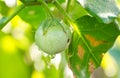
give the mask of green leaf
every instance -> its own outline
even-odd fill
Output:
[[[28,6],[32,5],[36,5],[41,4],[37,2],[39,1],[35,0],[19,0],[22,2],[26,5]]]
[[[73,0],[72,2],[71,0],[71,5],[70,3],[68,7],[68,11],[69,15],[74,19],[72,20],[75,20],[83,16],[88,14],[86,10],[80,5],[79,4],[79,3]]]
[[[64,0],[57,0],[61,3],[64,3],[66,1]]]
[[[115,4],[115,0],[83,0],[83,4],[86,9],[90,14],[94,16],[99,20],[105,23],[109,23],[115,19],[113,18],[116,18],[120,12],[120,10],[118,8],[116,2]]]
[[[7,16],[9,14],[10,8],[2,1],[0,1],[0,12],[2,15]]]
[[[80,36],[75,32],[74,32],[72,40],[72,43],[70,44],[69,51],[69,62],[70,66],[73,71],[76,77],[77,76],[79,78],[89,78],[89,76],[93,71],[95,68],[99,66],[102,58],[102,54],[108,50],[113,44],[116,38],[119,34],[120,31],[119,30],[118,25],[113,22],[109,24],[100,23],[93,17],[88,16],[84,16],[76,20],[76,23],[78,27],[80,32],[81,32],[82,36]]]
[[[46,18],[46,13],[44,9],[43,10],[42,6],[29,6],[27,7],[21,11],[18,15],[25,21],[32,25],[35,29],[39,26],[40,22]]]

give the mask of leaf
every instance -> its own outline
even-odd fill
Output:
[[[9,14],[10,8],[2,1],[0,1],[0,12],[2,15],[7,16]]]
[[[109,23],[113,21],[115,17],[116,18],[120,12],[119,7],[118,9],[116,2],[115,4],[115,0],[83,0],[83,4],[86,9],[90,14],[94,16],[99,20],[105,23]]]
[[[80,32],[81,32],[82,36],[77,36],[79,35],[75,32],[74,32],[72,40],[72,43],[70,44],[69,51],[69,62],[70,66],[73,71],[75,76],[78,78],[89,78],[89,75],[93,72],[95,68],[99,66],[103,55],[102,54],[108,50],[113,44],[116,38],[119,34],[120,31],[119,30],[118,25],[113,22],[109,24],[100,23],[93,17],[88,16],[84,16],[76,20],[76,23],[78,27]]]
[[[35,5],[39,5],[40,3],[36,0],[19,0],[22,2],[26,5],[28,6]]]
[[[75,20],[83,16],[88,14],[86,10],[80,5],[75,1],[74,0],[70,2],[72,3],[69,5],[68,12],[71,17]]]
[[[33,26],[35,29],[39,26],[40,22],[46,18],[46,13],[42,7],[40,6],[29,6],[27,7],[21,11],[18,15],[25,21]]]
[[[61,3],[64,3],[66,1],[64,0],[57,0]]]

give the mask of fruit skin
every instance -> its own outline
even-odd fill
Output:
[[[38,47],[45,52],[49,54],[56,54],[65,50],[68,46],[71,40],[71,32],[68,26],[64,24],[64,23],[57,19],[46,19],[48,20],[44,20],[40,25],[35,34],[35,41]]]

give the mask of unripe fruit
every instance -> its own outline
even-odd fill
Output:
[[[61,52],[65,50],[69,44],[71,40],[71,32],[68,26],[66,25],[62,22],[59,21],[61,20],[55,19],[46,19],[48,20],[44,20],[40,25],[35,34],[35,39],[36,43],[40,49],[49,54],[55,54]]]

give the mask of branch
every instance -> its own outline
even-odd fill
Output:
[[[24,7],[25,9],[25,5],[22,4],[16,8],[15,11],[16,12],[12,12],[14,13],[7,18],[8,17],[5,18],[4,16],[1,20],[0,18],[0,31],[13,17],[16,16]]]

